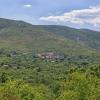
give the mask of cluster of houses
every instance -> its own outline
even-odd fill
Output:
[[[64,60],[65,59],[65,55],[64,54],[60,52],[60,53],[54,51],[46,52],[48,51],[40,53],[34,53],[36,54],[30,53],[32,54],[34,58],[38,58],[46,60],[54,60],[52,61],[59,60]],[[16,56],[23,55],[28,55],[28,53],[19,53],[15,51],[10,51],[12,52],[5,53],[7,57],[14,57],[15,59]]]
[[[38,58],[50,60],[64,60],[65,57],[64,54],[55,52],[44,52],[42,53],[38,53],[37,56]]]

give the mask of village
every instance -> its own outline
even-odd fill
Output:
[[[42,53],[38,53],[36,56],[41,59],[54,60],[64,60],[65,57],[64,54],[55,52],[44,52]]]

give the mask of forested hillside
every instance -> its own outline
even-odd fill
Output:
[[[100,100],[100,32],[84,29],[78,29],[70,28],[65,26],[45,25],[32,25],[28,23],[22,21],[18,21],[6,19],[0,19],[0,100]]]
[[[49,26],[43,25],[45,26],[40,26],[42,27],[46,30],[50,32],[52,32],[58,35],[63,36],[68,39],[74,40],[80,42],[84,43],[84,44],[88,45],[88,46],[98,50],[100,50],[100,32],[95,31],[87,29],[76,29],[64,26],[51,26],[53,25]]]
[[[100,48],[100,32],[98,32],[87,30],[80,30],[67,27],[63,26],[43,26],[33,25],[20,21],[16,21],[5,19],[0,19],[0,46],[1,48],[12,49],[16,49],[22,51],[39,51],[37,52],[46,51],[50,51],[54,50],[63,52],[67,54],[89,54],[93,53],[98,50],[99,52]]]

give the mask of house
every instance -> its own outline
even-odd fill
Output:
[[[43,52],[45,53],[41,53],[37,54],[37,57],[42,59],[53,60],[62,60],[66,57],[63,56],[65,55],[60,53],[54,52]]]

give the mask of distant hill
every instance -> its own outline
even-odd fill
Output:
[[[89,55],[96,52],[100,51],[100,32],[98,32],[90,30],[82,29],[78,29],[70,28],[65,26],[47,25],[32,25],[28,23],[21,21],[17,21],[13,20],[5,19],[0,18],[0,48],[4,48],[10,50],[19,50],[24,52],[28,52],[32,51],[36,52],[49,51],[55,51],[62,52],[66,54],[73,55]]]
[[[49,26],[51,25],[47,26],[49,25],[44,26],[46,25],[42,26],[41,27],[50,32],[52,32],[58,35],[63,36],[67,39],[69,39],[80,42],[94,49],[99,50],[100,50],[100,32],[95,31],[87,29],[77,29],[64,26],[51,26],[53,25]]]

